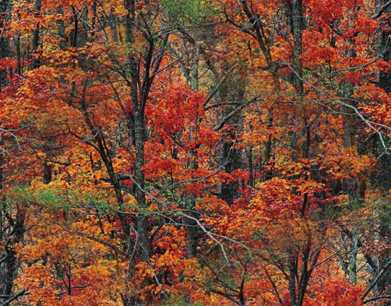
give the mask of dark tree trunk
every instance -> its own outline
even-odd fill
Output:
[[[239,112],[231,117],[229,121],[227,122],[228,130],[224,133],[222,141],[221,157],[220,159],[225,171],[229,173],[237,169],[240,169],[243,164],[241,150],[235,147],[235,141],[238,136],[238,132],[241,130],[242,122],[242,117],[241,112]],[[219,93],[219,98],[222,103],[230,102],[231,103],[244,103],[245,89],[245,79],[238,71],[235,75],[234,72],[228,80],[227,79],[221,87]],[[230,204],[232,204],[239,195],[238,190],[239,185],[237,181],[224,184],[222,184],[220,198]],[[237,106],[228,106],[223,109],[222,116],[224,117],[231,113]]]
[[[377,181],[380,188],[387,194],[389,189],[391,188],[391,156],[386,154],[382,154],[379,160],[378,173]],[[388,27],[384,30],[380,30],[379,52],[379,56],[386,61],[391,61],[391,31],[387,31]],[[380,233],[381,239],[383,239],[385,244],[391,244],[391,225],[389,221],[391,218],[391,214],[390,210],[386,208],[389,202],[385,204],[384,217],[380,221]],[[391,270],[390,268],[382,275],[377,284],[377,292],[383,295],[391,295]],[[378,86],[384,89],[387,93],[391,93],[391,71],[386,72],[381,72],[379,76],[379,81]],[[391,252],[386,251],[379,256],[379,268],[383,267],[391,258]],[[380,8],[388,1],[385,0],[377,0],[377,7]],[[388,6],[387,10],[382,14],[391,14],[391,6]],[[385,22],[391,22],[388,20],[385,18]]]
[[[8,305],[8,300],[12,295],[14,281],[17,273],[18,265],[15,248],[16,244],[22,240],[24,232],[24,210],[14,206],[3,205],[6,199],[2,191],[4,187],[5,174],[4,169],[6,162],[4,151],[4,139],[2,139],[0,134],[0,237],[3,247],[0,251],[0,302],[5,303],[4,305]],[[4,27],[7,19],[7,15],[10,10],[11,3],[6,0],[0,0],[0,15],[4,19],[0,19],[0,28]],[[10,51],[8,39],[5,37],[0,37],[0,59],[9,56]],[[0,89],[7,84],[7,74],[4,70],[0,72]],[[16,211],[15,215],[9,212],[10,209],[15,209]]]
[[[2,16],[2,18],[0,18],[0,28],[4,27],[7,21],[7,17],[6,17],[8,13],[10,8],[10,4],[8,0],[0,0],[0,16]],[[9,56],[9,41],[7,37],[3,36],[0,35],[0,58],[3,58]],[[7,71],[5,70],[0,70],[0,91],[7,83]]]
[[[145,197],[145,179],[143,169],[145,162],[144,152],[145,136],[145,123],[143,107],[139,105],[139,109],[135,113],[134,117],[135,129],[135,144],[136,150],[135,173],[136,193],[135,193],[138,204],[141,210],[147,209],[147,205]],[[150,241],[148,235],[147,221],[147,217],[143,211],[137,215],[137,231],[139,236],[141,256],[142,260],[148,260],[150,256],[151,250]]]
[[[32,44],[32,50],[33,52],[37,52],[39,47],[40,39],[40,25],[38,24],[37,23],[36,28],[33,33]],[[42,5],[41,0],[35,0],[34,5],[35,14],[38,15],[40,14],[41,8]],[[33,54],[32,67],[32,68],[36,68],[40,66],[40,60],[37,54]]]

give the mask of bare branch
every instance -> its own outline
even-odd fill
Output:
[[[389,7],[391,6],[391,0],[390,0],[384,4],[384,5],[380,7],[379,11],[372,16],[373,19],[376,19],[380,17],[388,8]]]
[[[390,259],[387,263],[377,275],[365,291],[362,296],[361,298],[363,301],[375,286],[379,280],[391,266],[391,261]]]
[[[7,306],[13,301],[24,295],[27,295],[28,293],[26,289],[23,289],[16,293],[0,304],[0,306]]]

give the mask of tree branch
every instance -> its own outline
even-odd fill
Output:
[[[380,7],[379,11],[373,15],[372,16],[373,19],[376,19],[380,17],[388,8],[389,7],[391,6],[391,0],[390,0],[384,4],[384,5]]]
[[[387,263],[378,274],[374,279],[372,282],[365,291],[362,296],[361,298],[363,301],[366,297],[371,291],[377,283],[379,280],[391,266],[391,261],[390,259]]]
[[[23,289],[16,293],[0,304],[0,306],[7,306],[13,301],[24,295],[27,295],[28,293],[26,289]]]

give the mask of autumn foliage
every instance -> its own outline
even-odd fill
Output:
[[[381,0],[82,0],[77,1],[29,0],[0,0],[0,305],[233,305],[328,306],[389,305],[391,301],[391,39],[391,1]]]

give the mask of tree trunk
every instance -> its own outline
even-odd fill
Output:
[[[387,196],[388,191],[391,187],[391,168],[391,156],[386,154],[382,154],[378,162],[379,163],[378,170],[378,184]],[[386,61],[391,61],[391,31],[384,30],[380,30],[379,48],[379,56]],[[390,210],[386,208],[389,203],[388,201],[384,207],[384,218],[381,218],[380,223],[380,235],[385,244],[391,244],[391,226],[389,221],[391,218],[391,214]],[[384,295],[390,295],[391,293],[390,281],[391,277],[391,269],[388,269],[379,280],[377,283],[377,289],[378,293],[382,293]],[[386,72],[380,72],[378,86],[382,88],[386,93],[391,93],[391,71]],[[391,258],[391,252],[384,251],[385,252],[378,257],[379,267],[384,266]],[[377,8],[382,7],[387,1],[385,0],[377,0]],[[384,14],[391,14],[391,7],[390,5]]]
[[[148,237],[147,218],[144,211],[147,207],[145,196],[145,179],[143,169],[145,161],[144,151],[145,137],[145,124],[144,113],[143,109],[138,109],[134,115],[135,141],[136,153],[135,170],[136,198],[141,211],[137,216],[137,232],[139,236],[141,256],[142,260],[149,260],[151,250],[150,241]]]
[[[221,164],[228,173],[240,168],[242,165],[242,157],[241,150],[235,147],[235,141],[241,128],[242,122],[242,116],[241,112],[236,113],[226,124],[230,126],[223,136],[223,141],[221,151]],[[245,89],[245,79],[238,71],[236,74],[232,73],[232,76],[221,85],[219,92],[219,98],[222,103],[230,102],[231,103],[244,103]],[[238,182],[232,182],[221,185],[221,196],[219,197],[231,205],[238,196]],[[226,116],[234,110],[238,106],[228,106],[223,109],[222,117]]]
[[[9,42],[7,37],[5,36],[0,35],[0,58],[3,58],[9,56]],[[8,13],[10,9],[10,4],[8,0],[0,0],[0,16],[7,16]],[[7,80],[6,78],[7,74],[6,70],[0,70],[0,90],[7,84]],[[3,18],[4,17],[0,18],[0,28],[4,28],[7,18],[7,17]]]
[[[37,24],[36,28],[33,33],[32,44],[32,51],[35,52],[38,50],[40,39],[40,26],[41,25]],[[35,0],[34,5],[35,15],[39,15],[41,10],[41,6],[42,6],[41,0]],[[33,54],[32,67],[32,68],[36,68],[40,66],[40,59]]]

